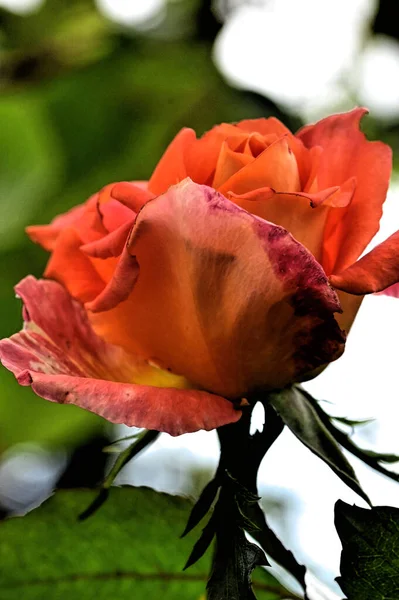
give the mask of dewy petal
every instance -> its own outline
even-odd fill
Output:
[[[128,299],[113,310],[95,315],[96,326],[109,340],[147,356],[157,357],[174,372],[182,374],[196,386],[233,399],[260,388],[276,389],[301,378],[302,374],[336,358],[343,352],[344,340],[332,314],[340,309],[336,295],[330,287],[321,267],[308,251],[282,228],[258,218],[239,208],[213,189],[186,180],[145,205],[137,218],[127,245],[130,253],[139,261],[140,273]]]
[[[381,142],[369,142],[359,128],[360,119],[367,111],[362,108],[357,108],[347,113],[330,116],[313,125],[307,126],[297,134],[307,147],[319,146],[323,147],[317,178],[319,190],[335,185],[342,185],[351,177],[355,177],[357,181],[356,189],[353,199],[345,209],[330,211],[326,221],[323,266],[328,274],[340,272],[356,261],[378,230],[382,211],[382,206],[386,196],[391,171],[392,155],[391,149]]]
[[[0,355],[2,363],[14,373],[21,385],[30,385],[37,394],[53,402],[74,404],[100,415],[112,422],[162,431],[177,435],[202,429],[211,429],[238,420],[241,414],[229,401],[221,397],[194,389],[183,389],[187,384],[186,380],[151,366],[146,361],[100,339],[92,330],[83,307],[69,295],[59,283],[48,281],[37,281],[31,276],[21,281],[16,290],[25,303],[25,325],[24,330],[8,339],[0,341]],[[155,387],[159,385],[169,385],[169,387]]]
[[[399,282],[399,231],[392,235],[386,240],[377,246],[355,263],[343,271],[335,275],[331,275],[330,280],[333,286],[348,293],[358,295],[380,292],[393,285]]]
[[[196,140],[196,134],[192,129],[184,128],[177,135],[170,144],[157,165],[149,181],[148,186],[149,191],[155,195],[163,193],[171,186],[184,179],[188,174],[185,159],[186,155]]]
[[[230,192],[237,194],[243,194],[257,188],[270,187],[277,191],[286,192],[300,192],[300,184],[298,167],[294,153],[290,149],[287,138],[283,137],[272,144],[265,150],[253,161],[226,180],[218,189],[222,194],[226,195]]]

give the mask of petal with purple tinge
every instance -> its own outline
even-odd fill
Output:
[[[399,231],[392,235],[385,241],[377,246],[355,263],[342,272],[330,277],[331,284],[335,287],[348,293],[358,295],[380,292],[399,282]],[[395,291],[391,289],[387,295],[395,295]]]
[[[144,205],[135,222],[127,246],[140,265],[140,273],[128,299],[113,310],[96,314],[96,329],[110,341],[140,354],[158,357],[174,372],[183,374],[198,387],[233,399],[242,397],[260,388],[273,389],[287,385],[309,371],[338,357],[344,349],[344,338],[333,316],[340,308],[336,294],[329,285],[323,270],[311,254],[284,229],[242,210],[212,188],[186,180]]]
[[[5,367],[14,373],[21,385],[30,385],[37,394],[53,402],[74,404],[100,415],[112,422],[162,431],[177,435],[202,429],[210,429],[239,420],[241,413],[232,403],[224,398],[198,390],[188,389],[188,382],[182,377],[160,370],[141,358],[125,352],[122,348],[105,343],[93,331],[81,304],[74,300],[59,283],[48,281],[38,281],[31,276],[21,281],[16,290],[24,302],[25,328],[19,333],[0,341],[0,358]]]

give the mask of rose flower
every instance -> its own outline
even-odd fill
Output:
[[[364,294],[383,290],[399,280],[399,238],[397,233],[358,261],[378,229],[391,171],[391,151],[384,143],[367,141],[358,126],[365,109],[356,109],[348,113],[331,116],[294,134],[275,118],[251,120],[216,126],[198,140],[193,130],[184,128],[170,144],[148,182],[124,182],[109,185],[82,205],[54,219],[50,225],[28,227],[28,235],[52,254],[41,282],[27,276],[15,289],[24,302],[24,330],[1,343],[2,362],[23,385],[31,385],[36,394],[55,402],[77,404],[114,422],[177,434],[216,427],[238,420],[247,398],[312,378],[328,363],[338,358],[344,350],[345,334],[352,322]]]

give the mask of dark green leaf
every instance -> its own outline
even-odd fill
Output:
[[[307,391],[298,388],[298,390],[312,405],[320,419],[336,441],[348,451],[378,472],[379,472],[392,479],[399,482],[399,474],[390,471],[378,463],[382,462],[393,463],[399,461],[399,456],[392,454],[385,454],[363,449],[357,446],[346,433],[343,432],[334,425],[329,415],[325,413],[318,402]]]
[[[251,534],[269,556],[293,575],[300,584],[305,592],[306,590],[306,585],[305,581],[306,567],[298,563],[292,552],[286,549],[274,532],[270,529],[265,516],[260,506],[257,504],[247,508],[252,519],[257,524],[257,530],[251,532]]]
[[[205,553],[211,544],[216,532],[216,517],[214,513],[211,517],[206,525],[202,531],[200,538],[196,542],[183,569],[185,570],[195,564]]]
[[[374,419],[369,419],[355,420],[344,417],[332,416],[331,419],[338,422],[353,428],[354,427],[366,425],[374,421]]]
[[[204,560],[185,574],[181,570],[192,544],[191,535],[184,540],[178,539],[178,532],[185,520],[191,505],[187,499],[155,492],[146,488],[123,487],[109,490],[109,500],[93,518],[83,522],[78,520],[78,515],[93,497],[93,490],[71,490],[58,492],[40,507],[26,516],[13,518],[0,523],[0,562],[1,600],[89,600],[130,599],[144,600],[161,597],[165,600],[198,600],[204,593],[209,570],[209,560]],[[274,600],[291,597],[268,573],[261,573],[257,585],[260,600]]]
[[[108,498],[108,491],[112,485],[116,477],[124,466],[148,446],[152,444],[160,434],[158,431],[145,430],[138,435],[136,441],[120,453],[110,471],[103,482],[102,487],[98,495],[90,505],[90,506],[83,511],[83,513],[79,516],[80,520],[84,520],[93,515],[102,505]]]
[[[301,442],[305,444],[310,450],[330,466],[330,467],[343,482],[370,504],[368,497],[362,489],[352,468],[326,425],[320,417],[313,404],[301,390],[293,387],[270,395],[270,402],[285,423]]]
[[[192,509],[185,529],[181,537],[183,537],[189,533],[193,528],[195,528],[206,515],[210,509],[217,495],[220,485],[220,481],[215,476],[205,487],[201,493],[199,498]]]
[[[336,579],[349,600],[397,600],[399,596],[399,508],[381,506],[370,509],[364,509],[338,501],[335,508],[335,523],[343,548],[341,558],[341,577]]]

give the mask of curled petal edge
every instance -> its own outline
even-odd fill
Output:
[[[198,390],[187,390],[123,383],[62,375],[51,375],[24,371],[17,378],[21,385],[30,385],[36,394],[50,401],[62,404],[73,404],[92,412],[113,423],[144,428],[168,433],[173,436],[194,432],[203,429],[208,431],[220,426],[238,421],[241,416],[241,411],[234,408],[233,404],[224,398]]]
[[[399,230],[386,240],[377,246],[355,263],[339,273],[330,276],[330,281],[333,286],[338,289],[353,295],[362,295],[380,292],[389,289],[387,295],[397,295],[393,291],[393,286],[399,282]]]
[[[24,329],[10,338],[0,340],[0,359],[4,366],[13,373],[22,386],[31,386],[36,394],[52,402],[74,404],[99,415],[114,423],[118,423],[166,432],[174,436],[203,429],[209,430],[239,420],[241,413],[232,402],[223,397],[197,389],[189,389],[187,380],[153,367],[145,360],[103,340],[95,333],[81,304],[72,298],[63,286],[54,281],[38,280],[29,275],[16,286],[16,291],[24,302]]]

